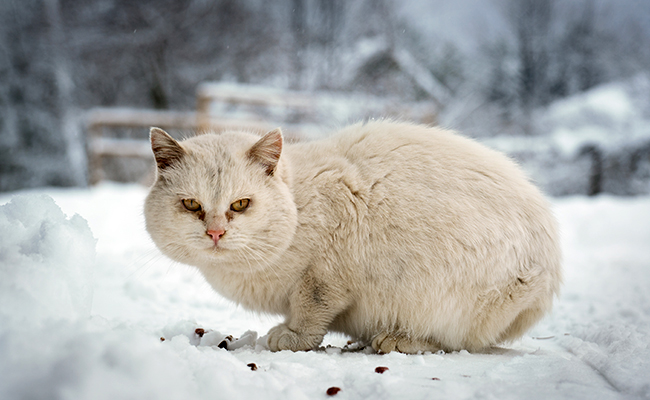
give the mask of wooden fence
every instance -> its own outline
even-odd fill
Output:
[[[148,139],[117,138],[107,135],[107,130],[121,128],[142,129],[143,135],[152,126],[173,131],[219,131],[238,129],[262,133],[280,126],[288,140],[299,140],[319,132],[317,125],[341,125],[343,121],[337,121],[331,114],[336,114],[346,122],[356,121],[371,115],[381,117],[394,116],[429,123],[435,121],[435,112],[431,111],[431,104],[406,104],[399,102],[382,100],[365,96],[343,94],[298,92],[251,85],[205,82],[197,88],[196,111],[183,112],[124,108],[95,108],[88,111],[86,117],[87,141],[89,164],[89,180],[92,185],[104,179],[103,160],[107,157],[128,157],[150,159],[152,155]],[[249,112],[237,117],[224,117],[231,114],[226,109],[235,107],[249,107]],[[227,111],[215,111],[215,105],[219,105]],[[329,113],[322,111],[329,108]]]

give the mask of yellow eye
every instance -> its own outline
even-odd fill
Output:
[[[202,207],[201,206],[196,200],[192,199],[183,199],[182,202],[183,206],[189,211],[195,212],[200,211]]]
[[[230,208],[232,211],[239,212],[243,212],[249,205],[250,200],[248,199],[240,199],[231,204]]]

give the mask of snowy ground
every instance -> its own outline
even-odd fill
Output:
[[[519,342],[479,354],[465,353],[411,355],[395,354],[381,355],[341,350],[348,338],[327,335],[325,342],[334,346],[318,351],[272,353],[255,343],[256,331],[261,336],[279,320],[275,317],[251,314],[217,296],[194,269],[168,261],[154,248],[143,228],[142,205],[146,190],[140,186],[107,184],[88,190],[40,190],[0,196],[0,262],[0,399],[263,399],[328,399],[327,389],[334,386],[342,389],[333,398],[549,399],[567,398],[592,399],[650,398],[650,198],[558,198],[553,203],[562,227],[566,274],[564,291],[553,313]],[[217,347],[227,333],[244,338],[235,344],[241,348],[229,351]],[[390,368],[382,375],[374,371],[379,365]],[[194,332],[197,327],[206,331],[202,338]],[[40,194],[44,193],[55,199],[56,204]]]

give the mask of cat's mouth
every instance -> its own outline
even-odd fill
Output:
[[[191,243],[191,247],[195,249],[196,251],[205,252],[212,254],[222,253],[227,250],[227,244],[221,243],[215,243],[211,240],[207,240],[202,238],[200,239],[196,239]]]
[[[243,242],[241,237],[237,235],[231,236],[224,234],[215,240],[214,236],[210,235],[195,242],[194,245],[196,248],[208,253],[212,256],[217,255],[224,255],[224,254],[239,250],[242,248]]]
[[[209,251],[213,253],[220,253],[227,249],[220,243],[211,243],[208,248],[208,252]]]
[[[228,242],[223,240],[219,240],[219,241],[215,243],[215,242],[206,243],[206,250],[211,253],[214,254],[221,254],[228,251],[232,250],[228,244]]]

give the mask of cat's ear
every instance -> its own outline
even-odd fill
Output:
[[[159,169],[164,169],[172,165],[183,157],[185,153],[185,151],[179,143],[163,130],[159,128],[153,127],[150,130],[150,140],[155,159]]]
[[[266,134],[248,150],[247,154],[253,161],[258,163],[265,167],[266,172],[269,176],[273,175],[277,167],[282,150],[283,142],[282,132],[280,128],[276,128]]]

